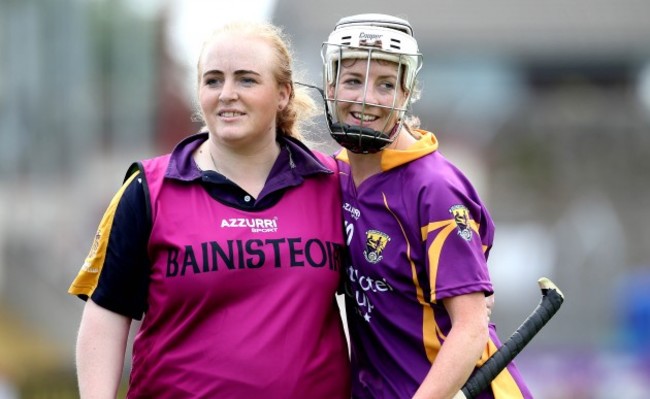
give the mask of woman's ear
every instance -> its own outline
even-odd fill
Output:
[[[335,89],[334,84],[328,84],[326,92],[328,98],[332,98],[334,95]]]
[[[281,84],[279,88],[279,93],[278,110],[280,111],[284,110],[287,106],[291,97],[292,91],[292,87],[290,83],[284,83],[286,84]]]

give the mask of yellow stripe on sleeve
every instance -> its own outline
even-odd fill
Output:
[[[126,188],[140,172],[136,172],[126,181],[112,199],[101,220],[90,250],[80,270],[69,288],[68,293],[72,295],[84,295],[90,297],[97,285],[100,274],[104,264],[109,237],[114,218],[115,212]]]
[[[421,237],[424,242],[430,233],[439,229],[443,229],[436,237],[433,242],[428,251],[429,263],[429,275],[431,291],[430,294],[432,300],[435,295],[435,283],[441,250],[444,242],[450,233],[456,227],[453,219],[431,223],[421,228]],[[433,362],[439,351],[445,337],[435,321],[435,316],[434,309],[427,303],[421,302],[423,306],[423,337],[426,354],[429,361]]]
[[[449,225],[443,228],[441,232],[437,234],[428,250],[430,289],[431,301],[435,301],[436,295],[436,280],[442,248],[447,238],[456,227],[452,220]]]
[[[438,229],[446,226],[455,221],[452,219],[448,219],[450,220],[445,220],[433,223],[429,223],[429,224],[421,228],[421,235],[423,242],[427,237],[429,233]]]

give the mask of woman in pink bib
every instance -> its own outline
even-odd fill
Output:
[[[206,129],[181,141],[170,154],[138,162],[129,169],[125,183],[112,200],[101,222],[89,254],[68,292],[86,300],[77,342],[77,367],[81,398],[115,398],[120,384],[131,320],[143,320],[135,337],[127,398],[193,398],[348,399],[351,394],[347,346],[335,297],[340,281],[344,244],[340,192],[332,158],[312,151],[299,141],[299,122],[311,116],[315,107],[307,95],[293,85],[292,57],[282,31],[269,24],[231,24],[214,33],[205,43],[198,62],[197,99]]]

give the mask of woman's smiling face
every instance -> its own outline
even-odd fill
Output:
[[[345,59],[340,64],[340,74],[336,91],[331,85],[329,95],[330,99],[336,94],[337,105],[336,114],[339,122],[354,126],[360,126],[383,132],[391,131],[397,122],[399,114],[393,107],[401,108],[407,98],[398,81],[398,64],[389,61],[377,60],[370,61],[370,66],[368,70],[368,59]]]
[[[267,135],[275,141],[276,129],[276,119],[278,111],[287,105],[291,91],[290,85],[278,85],[274,72],[277,65],[273,47],[263,39],[251,36],[244,37],[223,34],[216,37],[205,49],[201,57],[199,67],[199,82],[198,99],[205,123],[213,136],[219,141],[243,144],[256,141]]]

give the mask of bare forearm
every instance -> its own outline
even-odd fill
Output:
[[[488,327],[485,304],[482,294],[470,294],[448,300],[445,304],[452,319],[452,327],[434,361],[431,368],[413,398],[418,399],[442,399],[453,398],[468,378],[484,350],[488,340]]]
[[[457,393],[468,378],[473,370],[485,346],[485,341],[482,341],[480,335],[470,335],[465,332],[452,330],[448,336],[428,374],[413,398],[416,399],[440,399],[451,398]]]
[[[80,395],[81,399],[115,399],[121,379],[130,324],[130,319],[107,310],[100,307],[89,300],[85,307],[77,339],[76,354],[76,366]]]

